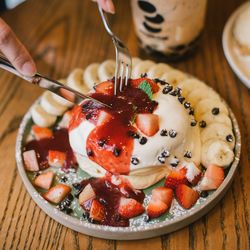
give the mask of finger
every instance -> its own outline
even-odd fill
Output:
[[[34,62],[30,55],[26,49],[18,39],[16,36],[7,24],[0,18],[0,48],[1,52],[5,55],[17,70],[22,74],[27,76],[31,76],[35,74],[36,72],[36,67]]]
[[[110,13],[113,14],[115,13],[115,8],[112,0],[97,0],[97,1],[102,7],[105,11]]]

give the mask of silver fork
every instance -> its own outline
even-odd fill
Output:
[[[106,30],[111,37],[115,47],[116,57],[115,77],[114,94],[115,95],[117,95],[117,90],[118,88],[121,93],[123,89],[123,83],[125,80],[125,86],[129,85],[128,84],[128,79],[130,78],[132,69],[132,60],[128,49],[118,37],[111,30],[106,17],[102,8],[99,4],[98,6],[99,12],[101,16],[104,26]]]

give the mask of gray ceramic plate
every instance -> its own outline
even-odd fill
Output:
[[[124,240],[141,239],[153,237],[172,232],[186,226],[203,216],[217,204],[222,198],[230,186],[231,184],[239,162],[241,143],[239,127],[235,118],[231,110],[230,113],[236,139],[235,154],[235,158],[229,170],[223,183],[216,191],[210,193],[206,199],[200,198],[194,207],[188,210],[182,209],[176,201],[172,204],[170,211],[166,214],[147,223],[145,219],[145,214],[137,217],[130,220],[130,227],[115,227],[93,224],[82,218],[82,211],[76,201],[73,201],[71,208],[73,209],[73,213],[68,215],[61,211],[55,206],[46,201],[33,186],[30,179],[25,170],[22,158],[22,146],[30,130],[32,123],[30,109],[24,117],[20,126],[16,143],[16,160],[19,173],[26,188],[33,199],[42,210],[52,218],[61,224],[81,233],[93,236],[107,239]],[[87,177],[86,173],[79,169],[76,173],[73,172],[68,174],[69,184],[78,181],[82,178]],[[146,205],[150,197],[150,193],[152,188],[158,185],[162,185],[161,182],[143,191],[146,193],[145,203]],[[64,173],[57,171],[59,176]]]

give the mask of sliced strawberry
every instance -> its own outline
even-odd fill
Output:
[[[175,190],[176,198],[179,203],[183,208],[188,209],[192,207],[195,204],[199,197],[199,193],[191,188],[184,184],[181,184],[177,186]]]
[[[153,93],[154,93],[158,92],[160,88],[159,87],[156,82],[155,82],[151,79],[144,77],[142,78],[140,78],[131,80],[130,84],[131,84],[132,87],[137,88],[138,88],[140,84],[144,81],[148,82],[150,85]]]
[[[90,210],[90,218],[91,218],[96,221],[101,221],[103,220],[105,215],[105,211],[103,205],[95,199],[92,202]]]
[[[35,137],[36,140],[40,140],[42,139],[49,138],[53,137],[53,133],[52,130],[51,130],[48,128],[42,127],[35,125],[33,125],[32,128],[32,132]]]
[[[112,120],[113,118],[113,116],[109,113],[103,110],[101,110],[98,116],[97,125],[98,126],[102,125]]]
[[[91,185],[92,184],[87,184],[89,185],[86,185],[84,189],[82,191],[79,196],[79,204],[81,205],[85,202],[89,200],[93,199],[97,196],[96,195]]]
[[[62,89],[61,87],[60,91],[61,95],[66,99],[71,102],[74,102],[75,98],[75,97],[74,93],[71,92],[65,89]]]
[[[118,210],[119,214],[123,217],[128,219],[139,215],[144,212],[144,208],[141,203],[140,203],[134,199],[130,198],[125,198],[123,196],[120,200],[120,202]]]
[[[48,190],[51,186],[53,180],[54,174],[54,172],[52,171],[48,171],[46,172],[41,174],[35,178],[33,184],[34,182],[34,185],[41,188],[46,189]]]
[[[152,136],[156,133],[158,132],[159,128],[159,116],[155,114],[138,114],[136,118],[136,124],[139,130],[143,133],[148,136]]]
[[[108,95],[113,95],[114,91],[114,83],[110,81],[104,81],[106,82],[99,83],[99,84],[95,86],[95,89],[97,93],[100,93]]]
[[[167,175],[165,183],[165,187],[172,188],[170,189],[174,189],[180,184],[186,184],[188,183],[187,179],[185,175],[185,173],[178,171],[172,171]]]
[[[220,186],[224,179],[224,177],[225,177],[223,168],[213,164],[212,164],[208,166],[206,170],[203,178],[200,184],[200,189],[203,190],[211,190],[216,189]]]
[[[71,192],[71,188],[68,186],[64,184],[56,184],[58,185],[54,186],[47,191],[47,192],[43,194],[43,198],[50,202],[57,204],[63,200],[67,195],[67,194]]]
[[[67,155],[66,154],[66,153],[54,150],[49,150],[48,157],[48,161],[50,166],[57,167],[63,167],[64,163],[65,165]]]
[[[200,169],[194,164],[196,163],[190,162],[185,162],[184,166],[179,170],[180,172],[184,174],[189,182],[190,183],[193,185],[196,185],[199,181],[201,179],[202,173]]]
[[[150,218],[155,218],[160,216],[165,213],[168,209],[168,208],[167,204],[166,204],[160,200],[158,200],[152,199],[149,203],[147,209],[146,208],[147,212],[147,213]]]
[[[39,166],[35,150],[31,150],[23,152],[23,156],[25,168],[28,171],[39,171]]]
[[[168,209],[170,207],[173,199],[173,190],[169,188],[163,187],[157,187],[152,190],[152,199],[155,200],[159,200],[163,202],[167,205]]]

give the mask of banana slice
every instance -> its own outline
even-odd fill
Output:
[[[49,127],[53,125],[56,122],[57,116],[53,115],[50,114],[45,111],[39,104],[36,104],[32,106],[31,111],[31,115],[33,120],[36,125],[43,127]]]
[[[141,76],[141,74],[147,73],[152,66],[156,64],[153,61],[149,60],[144,60],[146,61],[142,61],[138,63],[134,68],[133,66],[132,73],[132,78],[137,78]]]
[[[48,113],[52,115],[59,116],[61,116],[67,109],[67,107],[62,105],[56,101],[53,97],[52,93],[48,91],[45,91],[41,98],[40,104],[43,109]]]
[[[149,78],[153,79],[156,78],[162,79],[163,74],[172,70],[172,69],[173,68],[168,65],[164,63],[159,63],[157,64],[156,64],[149,68],[149,69],[147,73]]]
[[[215,100],[220,100],[220,98],[218,94],[212,89],[208,87],[206,89],[203,87],[201,88],[195,89],[188,94],[186,98],[192,105],[193,106],[194,106],[200,101],[207,98]]]
[[[132,68],[136,66],[136,65],[142,61],[140,58],[134,57],[132,59]]]
[[[168,72],[164,73],[161,77],[161,79],[165,81],[171,85],[176,86],[182,81],[188,78],[188,76],[184,73],[178,70],[173,69]]]
[[[208,88],[206,84],[203,82],[199,80],[194,78],[190,78],[180,82],[177,86],[182,89],[182,95],[186,97],[190,92],[196,89],[204,88],[206,89]]]
[[[80,92],[83,93],[87,93],[89,91],[88,87],[84,84],[83,79],[83,75],[84,71],[82,69],[78,68],[76,68],[70,73],[67,79],[67,85],[75,90]]]
[[[234,158],[234,153],[231,149],[229,145],[225,142],[221,140],[217,139],[211,139],[202,145],[201,157],[201,161],[204,166],[207,167],[211,164],[215,164],[221,167],[227,168],[230,165]]]
[[[98,76],[98,69],[100,65],[99,63],[93,63],[88,66],[87,67],[84,72],[83,77],[84,82],[86,86],[87,86],[89,90],[93,89],[94,85],[95,84],[100,82],[100,80]]]
[[[216,100],[208,98],[207,98],[205,99],[204,99],[199,102],[194,106],[195,110],[195,114],[196,118],[200,119],[201,115],[205,114],[206,113],[212,113],[212,112],[214,108],[218,108],[219,109],[219,113],[223,113],[227,115],[229,114],[228,110],[225,104],[220,100]]]
[[[224,124],[231,129],[232,129],[232,124],[231,120],[228,115],[224,114],[225,113],[220,113],[217,115],[213,115],[213,114],[209,112],[210,113],[206,113],[200,116],[200,120],[204,120],[205,121],[207,125],[209,125],[213,123],[220,123]]]
[[[113,60],[107,60],[100,64],[100,65],[98,69],[98,76],[100,80],[100,82],[107,81],[107,80],[112,78],[115,74],[115,61]]]
[[[231,129],[231,128],[224,124],[220,123],[212,123],[209,125],[201,131],[201,142],[204,143],[209,140],[212,139],[219,139],[225,142],[229,145],[231,149],[233,149],[235,144],[235,138]]]

